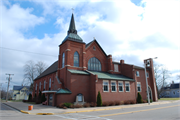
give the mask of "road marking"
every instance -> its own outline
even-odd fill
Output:
[[[133,113],[147,111],[154,110],[168,108],[173,107],[180,106],[180,105],[174,105],[172,106],[162,107],[158,108],[146,109],[145,110],[133,111],[121,113],[110,114],[104,115],[100,115],[99,117],[113,116],[116,115],[128,114]]]
[[[108,118],[105,118],[97,116],[86,115],[75,113],[72,114],[68,114],[56,115],[52,115],[54,116],[61,117],[67,119],[71,120],[69,119],[74,120],[82,120],[86,119],[91,120],[95,119],[108,120],[112,120]]]

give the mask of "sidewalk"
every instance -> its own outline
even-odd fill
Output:
[[[23,113],[35,115],[45,115],[62,114],[74,113],[87,112],[99,111],[108,110],[112,110],[117,109],[128,108],[137,107],[148,106],[148,103],[137,104],[123,105],[113,106],[101,107],[97,107],[81,108],[70,108],[66,109],[58,108],[51,106],[44,105],[40,104],[33,104],[33,109],[34,110],[29,111],[28,108],[28,106],[32,105],[32,104],[25,103],[21,102],[6,102],[2,103],[5,104]],[[150,105],[155,105],[166,104],[174,102],[179,102],[180,100],[175,100],[177,101],[161,101],[150,103]]]

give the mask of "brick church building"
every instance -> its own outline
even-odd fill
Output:
[[[87,44],[83,42],[82,38],[78,35],[76,30],[74,17],[72,13],[69,29],[65,38],[59,46],[59,52],[58,61],[55,62],[40,75],[34,80],[33,96],[36,94],[38,97],[39,91],[46,94],[47,100],[49,105],[55,106],[61,103],[68,102],[74,103],[77,102],[96,102],[97,98],[98,91],[101,93],[102,101],[115,101],[136,100],[138,91],[144,100],[147,99],[146,86],[145,72],[144,68],[133,65],[127,64],[123,59],[118,62],[112,62],[112,55],[107,55],[104,51],[100,45],[95,39]],[[150,97],[153,101],[157,101],[157,97],[156,84],[154,75],[153,64],[153,59],[148,59],[143,62],[148,63],[146,66],[148,85],[149,93]]]

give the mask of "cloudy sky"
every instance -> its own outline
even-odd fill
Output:
[[[5,87],[7,86],[6,73],[14,74],[10,87],[11,89],[13,85],[21,85],[23,78],[23,67],[27,61],[32,60],[35,62],[39,61],[43,61],[49,66],[58,59],[58,46],[66,36],[72,12],[71,8],[74,8],[74,15],[76,24],[76,28],[79,34],[85,43],[92,41],[94,36],[96,39],[107,54],[112,54],[114,60],[118,61],[124,58],[125,63],[138,65],[139,66],[143,66],[143,59],[158,57],[158,59],[153,60],[158,64],[163,64],[172,74],[171,80],[180,81],[175,78],[180,72],[180,33],[180,0],[110,0],[44,0],[29,0],[25,1],[15,0],[1,0],[0,7],[0,27],[1,25],[0,33],[0,82]]]

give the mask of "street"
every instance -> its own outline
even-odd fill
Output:
[[[85,120],[83,119],[91,120],[89,119],[98,120],[120,120],[118,119],[125,120],[145,120],[157,120],[161,119],[166,120],[179,120],[180,118],[180,114],[179,116],[180,110],[180,102],[176,102],[172,103],[158,105],[154,105],[139,107],[128,108],[113,110],[108,110],[92,112],[73,113],[69,114],[48,115],[34,115],[24,114],[10,108],[5,105],[1,104],[1,120],[25,120],[23,119],[29,120],[33,119],[44,120],[50,120],[48,119],[55,120]]]

